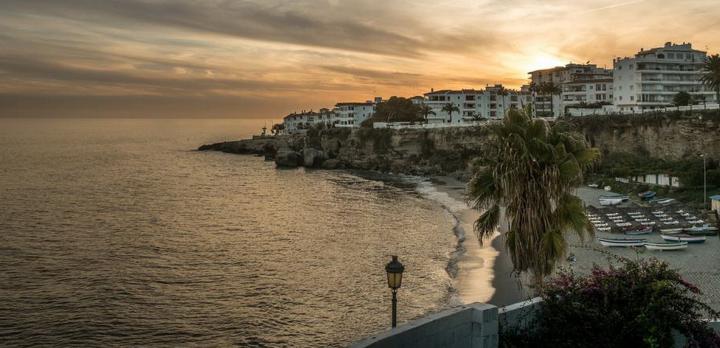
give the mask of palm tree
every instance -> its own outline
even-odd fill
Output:
[[[452,113],[454,112],[458,112],[459,114],[460,110],[459,107],[456,106],[452,103],[447,103],[442,107],[441,111],[446,112],[450,115],[450,122],[452,122]]]
[[[716,102],[720,104],[720,54],[715,54],[708,57],[703,70],[703,74],[701,77],[701,82],[706,86],[710,88],[715,92],[716,96]]]
[[[428,122],[428,116],[432,114],[432,115],[436,115],[436,114],[431,107],[426,104],[422,104],[419,108],[419,114],[422,115],[426,123]]]
[[[497,95],[501,96],[502,108],[502,114],[504,118],[504,116],[506,111],[505,98],[508,94],[508,90],[504,87],[503,86],[499,86],[496,93],[497,93]]]
[[[490,126],[490,140],[485,153],[478,160],[479,167],[468,186],[470,199],[476,209],[484,211],[475,224],[475,230],[480,240],[492,236],[501,219],[501,207],[505,209],[505,215],[509,228],[505,234],[507,247],[516,272],[530,272],[537,288],[541,288],[544,277],[550,274],[566,252],[567,246],[564,235],[570,232],[576,233],[582,238],[586,232],[591,233],[581,200],[573,194],[574,189],[582,183],[584,170],[588,168],[598,156],[598,150],[588,147],[581,135],[566,131],[567,125],[560,123],[550,127],[544,119],[532,119],[521,110],[511,109],[500,124]]]
[[[554,104],[553,99],[554,95],[559,95],[562,91],[559,85],[551,81],[549,82],[544,82],[539,85],[538,89],[540,93],[546,95],[550,95],[550,105],[551,117],[554,117]]]

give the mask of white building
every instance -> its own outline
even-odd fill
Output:
[[[341,127],[360,127],[362,122],[374,115],[376,104],[377,103],[381,102],[381,98],[376,98],[375,102],[370,101],[362,102],[348,102],[336,103],[334,111],[338,116],[338,122],[336,126]]]
[[[283,118],[284,132],[288,134],[300,133],[305,131],[309,128],[323,123],[327,127],[335,127],[340,121],[337,113],[324,108],[318,112],[310,111],[303,111],[299,113],[293,113],[288,115]]]
[[[529,103],[529,94],[513,90],[506,89],[501,85],[496,85],[492,86],[488,86],[483,90],[468,89],[456,90],[445,90],[433,91],[424,94],[425,98],[424,103],[431,107],[435,114],[428,115],[428,123],[452,123],[456,124],[466,122],[471,122],[481,118],[490,119],[498,119],[503,117],[506,111],[512,108],[522,108]],[[451,113],[442,110],[447,104],[451,104],[459,110]]]
[[[594,64],[575,64],[571,63],[566,65],[547,69],[536,70],[529,73],[532,85],[536,88],[542,84],[549,83],[555,84],[560,89],[558,94],[551,95],[539,93],[536,89],[533,94],[534,110],[536,114],[548,115],[552,112],[553,117],[564,115],[567,107],[582,106],[589,104],[601,104],[612,103],[613,88],[612,71],[608,69],[599,68]]]
[[[647,50],[642,49],[633,57],[617,58],[613,60],[614,66],[614,103],[619,112],[633,112],[673,105],[673,98],[678,92],[685,91],[692,95],[695,101],[716,102],[714,93],[703,85],[700,80],[707,55],[705,51],[694,50],[690,43],[675,44],[668,42],[664,46]]]

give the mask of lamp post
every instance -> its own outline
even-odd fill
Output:
[[[706,158],[706,154],[700,154],[703,159],[703,182],[704,180],[703,188],[704,186],[703,195],[703,210],[707,209],[707,179]]]
[[[398,260],[398,256],[392,256],[392,260],[387,264],[385,268],[387,275],[388,285],[392,292],[392,328],[395,328],[397,325],[397,298],[396,294],[398,289],[401,287],[402,279],[402,275],[404,270],[404,266]]]

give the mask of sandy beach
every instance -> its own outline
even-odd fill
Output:
[[[708,236],[706,242],[701,244],[690,244],[686,250],[678,251],[650,251],[643,248],[636,249],[628,248],[605,248],[595,241],[597,237],[620,237],[622,235],[598,232],[592,237],[587,237],[584,241],[574,235],[566,236],[570,246],[569,253],[575,254],[577,261],[572,264],[564,264],[575,272],[586,273],[590,271],[594,264],[605,267],[613,263],[611,255],[619,256],[632,259],[654,257],[670,264],[672,268],[678,269],[680,273],[687,281],[698,286],[703,293],[700,297],[709,305],[716,310],[720,310],[720,250],[720,242],[717,236]],[[575,193],[589,205],[597,205],[597,197],[605,191],[582,187]],[[651,234],[642,236],[649,242],[662,242],[660,235],[656,232]]]
[[[479,212],[466,206],[455,213],[466,235],[463,254],[458,259],[458,272],[455,280],[459,298],[463,303],[486,302],[500,306],[517,302],[531,297],[531,292],[521,285],[520,278],[512,274],[512,263],[504,246],[503,235],[498,232],[492,240],[480,244],[473,231],[473,223],[479,217]],[[654,257],[667,262],[681,273],[686,280],[698,286],[702,292],[701,298],[714,309],[720,310],[720,267],[720,242],[717,236],[708,237],[705,243],[690,246],[684,251],[648,251],[643,248],[637,250],[629,248],[605,248],[596,241],[596,237],[619,237],[615,234],[598,232],[581,240],[577,235],[566,235],[569,245],[568,254],[576,255],[576,261],[572,263],[565,261],[560,266],[582,274],[589,273],[595,264],[605,268],[614,263],[613,256],[619,256],[632,259]],[[438,177],[433,179],[438,191],[446,193],[455,200],[465,202],[466,183],[450,177]],[[607,193],[603,190],[581,187],[575,193],[588,205],[597,205],[597,197]],[[657,232],[643,237],[652,242],[660,242],[663,240]],[[501,231],[506,227],[500,226]]]
[[[503,245],[504,241],[502,235],[498,233],[490,240],[486,240],[481,244],[474,233],[473,225],[481,213],[465,204],[463,208],[454,213],[465,233],[465,239],[463,243],[464,251],[457,261],[458,271],[455,281],[455,286],[461,303],[485,302],[500,306],[514,303],[529,298],[530,294],[523,289],[519,280],[512,272],[512,263]],[[466,202],[466,183],[450,177],[435,177],[434,181],[437,191],[445,193],[453,199],[460,202]]]

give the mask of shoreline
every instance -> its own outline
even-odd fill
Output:
[[[481,244],[475,236],[473,226],[480,213],[465,203],[466,183],[451,177],[443,176],[431,177],[432,186],[440,193],[444,194],[457,203],[454,208],[447,208],[457,221],[456,229],[462,229],[463,239],[459,240],[461,251],[457,258],[455,266],[457,270],[454,278],[455,288],[459,301],[465,304],[476,302],[489,303],[498,306],[503,306],[521,301],[529,298],[521,283],[519,278],[512,273],[512,263],[503,243],[503,236],[498,232],[490,239]]]

